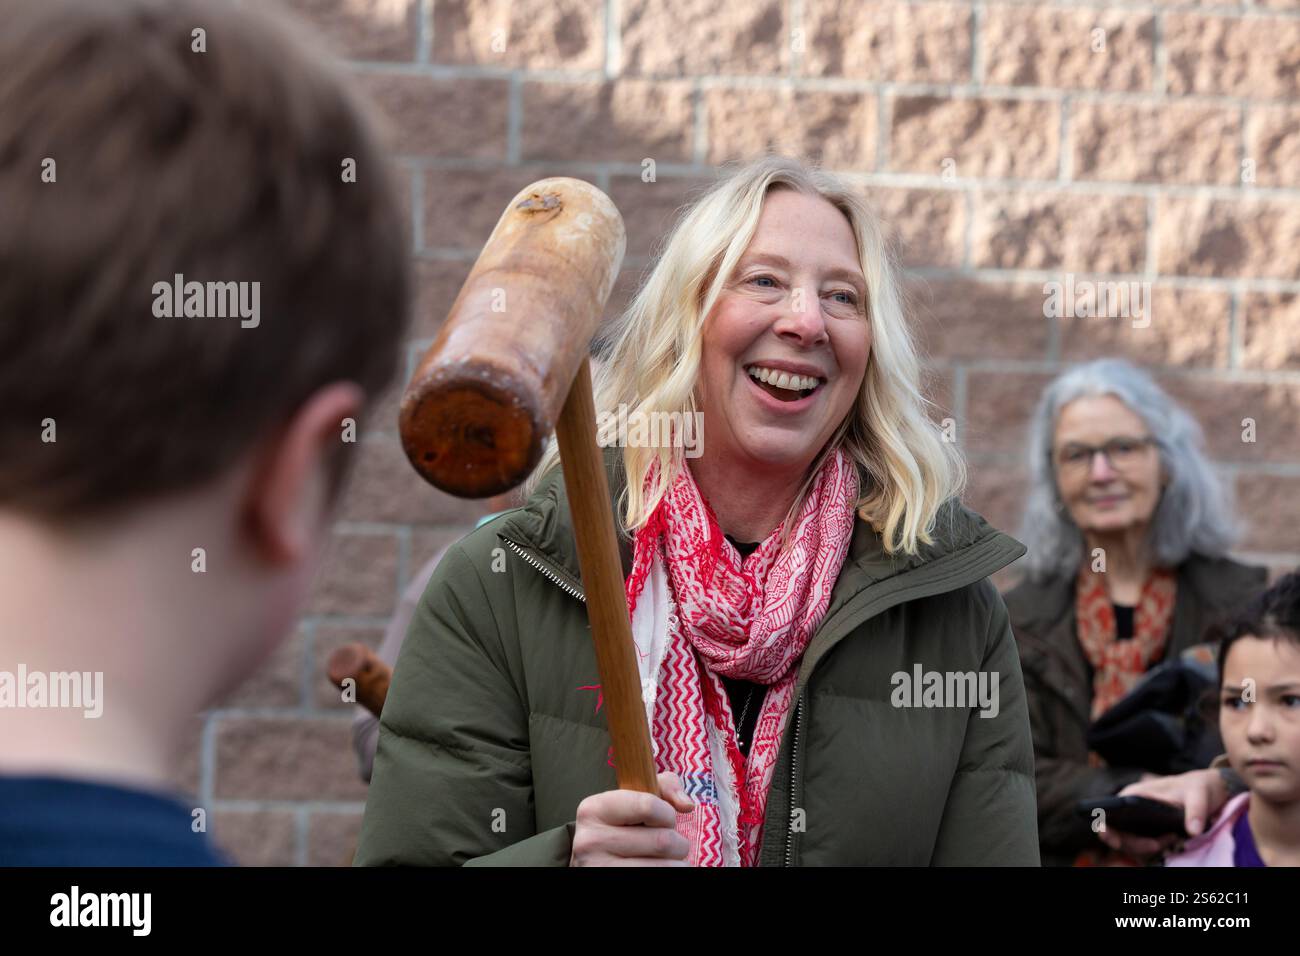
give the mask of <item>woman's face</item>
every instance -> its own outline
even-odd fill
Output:
[[[797,472],[805,471],[850,411],[865,375],[871,344],[866,282],[859,264],[854,234],[845,216],[826,200],[779,188],[767,194],[755,235],[704,324],[697,402],[706,422],[704,454],[737,466]]]
[[[1246,636],[1233,643],[1225,660],[1220,706],[1220,731],[1230,763],[1251,789],[1268,799],[1283,802],[1300,801],[1300,648],[1292,640]]]
[[[1142,419],[1117,398],[1111,395],[1081,397],[1066,404],[1059,414],[1051,452],[1058,491],[1073,521],[1084,533],[1111,533],[1141,528],[1150,523],[1160,496],[1162,477],[1159,454]],[[1092,450],[1106,447],[1106,455]]]

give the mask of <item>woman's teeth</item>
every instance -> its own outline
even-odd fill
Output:
[[[813,390],[820,384],[821,380],[815,377],[794,374],[760,366],[752,366],[746,369],[750,376],[762,383],[781,389],[797,392],[804,392]]]

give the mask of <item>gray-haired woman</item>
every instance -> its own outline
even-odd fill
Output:
[[[1107,862],[1108,850],[1074,809],[1079,799],[1112,794],[1148,775],[1142,768],[1106,766],[1086,745],[1087,725],[1122,697],[1147,669],[1201,641],[1204,631],[1216,617],[1263,586],[1267,571],[1227,559],[1235,523],[1223,491],[1204,455],[1200,427],[1145,372],[1123,360],[1105,359],[1075,367],[1055,379],[1044,391],[1032,422],[1029,442],[1031,481],[1021,538],[1027,544],[1026,579],[1005,597],[1021,652],[1034,739],[1040,839],[1045,865]]]

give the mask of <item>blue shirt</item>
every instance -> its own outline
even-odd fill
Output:
[[[212,846],[205,833],[192,831],[191,809],[168,795],[107,784],[52,776],[0,776],[0,866],[219,866],[232,864]]]
[[[1249,823],[1248,812],[1242,812],[1233,826],[1234,850],[1233,867],[1262,867],[1266,866],[1258,852]]]

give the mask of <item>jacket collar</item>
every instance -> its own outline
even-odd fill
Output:
[[[543,476],[533,493],[522,507],[513,511],[498,531],[499,535],[531,548],[558,571],[568,576],[579,589],[581,578],[570,505],[564,487],[562,467],[558,464]],[[607,446],[603,451],[607,482],[611,496],[610,506],[618,536],[618,546],[624,579],[632,572],[632,540],[623,527],[616,503],[626,483],[619,449]]]
[[[952,590],[985,578],[1023,555],[1025,548],[1017,540],[991,527],[981,516],[952,499],[942,506],[936,520],[932,544],[921,546],[916,555],[887,554],[881,536],[861,515],[857,518],[843,568],[832,592],[827,618],[862,590],[872,586],[906,582],[907,588],[922,587],[914,596]],[[498,533],[536,551],[542,558],[567,575],[580,588],[580,574],[569,503],[564,492],[562,469],[557,466],[545,475],[526,504],[503,523]],[[621,449],[610,446],[602,450],[604,460],[624,578],[631,574],[633,541],[623,528],[617,502],[626,484]]]

